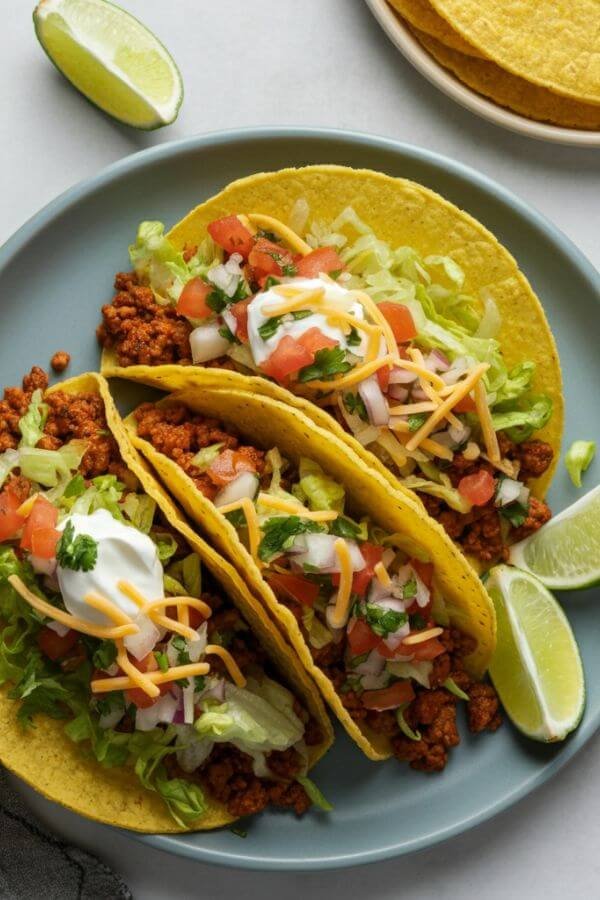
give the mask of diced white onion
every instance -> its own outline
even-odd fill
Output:
[[[191,725],[194,721],[194,679],[188,679],[188,685],[183,688],[183,699],[184,723]]]
[[[189,338],[193,362],[198,364],[215,359],[225,354],[230,346],[230,342],[219,333],[219,324],[215,322],[199,326],[191,332]]]
[[[450,362],[446,356],[439,349],[433,349],[424,360],[426,368],[434,372],[444,372],[450,370]]]
[[[306,551],[295,557],[294,562],[300,565],[308,565],[313,566],[321,572],[330,574],[341,572],[340,565],[335,549],[335,543],[339,538],[334,535],[317,533],[303,535]],[[346,540],[346,545],[349,551],[353,571],[360,571],[367,565],[355,541]]]
[[[369,426],[362,429],[355,434],[355,438],[364,446],[374,442],[380,437],[381,429],[374,426]]]
[[[375,426],[382,426],[388,423],[389,417],[389,410],[387,402],[375,375],[371,375],[359,384],[358,391],[365,405],[371,424]]]
[[[455,438],[453,438],[449,430],[437,432],[431,435],[431,439],[437,443],[452,450],[456,448],[458,443]]]
[[[205,650],[207,642],[207,623],[204,622],[197,631],[198,636],[197,640],[187,642],[187,648],[191,663],[197,663]]]
[[[372,650],[364,661],[354,668],[354,673],[361,675],[379,675],[383,670],[386,662],[385,658],[379,655],[376,650]]]
[[[409,393],[409,389],[399,384],[390,384],[388,390],[388,396],[397,401],[401,403],[405,403],[408,398]]]
[[[471,428],[465,424],[461,424],[461,426],[457,426],[451,425],[448,430],[450,437],[455,441],[458,446],[466,442],[470,436],[471,432]]]
[[[124,706],[120,705],[108,712],[103,714],[99,718],[99,727],[104,730],[109,729],[113,729],[122,719],[125,713]]]
[[[190,725],[177,725],[177,729],[183,748],[176,753],[177,762],[183,771],[189,774],[198,769],[206,760],[212,751],[214,745],[212,741],[205,739],[200,739],[194,728]]]
[[[136,660],[143,660],[154,648],[160,638],[159,631],[149,617],[143,614],[139,614],[133,621],[138,626],[140,630],[137,634],[127,635],[124,639],[124,644],[128,652],[132,654]]]
[[[136,730],[141,731],[149,731],[156,727],[159,723],[170,723],[172,722],[178,707],[178,702],[169,692],[162,696],[150,707],[143,709],[137,709],[136,713],[135,726]]]
[[[258,477],[253,472],[243,472],[222,488],[217,494],[214,500],[215,507],[223,506],[240,500],[246,498],[254,499],[258,489],[259,483]]]
[[[521,505],[525,506],[529,505],[530,489],[524,485],[523,485],[517,499]]]
[[[501,507],[509,505],[519,499],[524,486],[522,482],[508,478],[503,478],[500,483],[496,494],[495,505]]]
[[[450,369],[443,373],[441,376],[444,382],[448,385],[455,384],[468,368],[468,364],[466,358],[460,357],[453,361]]]
[[[29,561],[35,573],[42,575],[51,576],[55,573],[57,566],[57,562],[55,557],[48,559],[42,558],[31,554],[29,557]]]
[[[54,620],[50,620],[50,621],[46,623],[46,627],[55,632],[58,636],[63,637],[68,633],[70,629],[69,626],[63,624]]]
[[[390,384],[410,384],[415,381],[418,377],[416,373],[407,370],[400,367],[394,367],[390,370],[389,381]]]
[[[214,285],[223,291],[230,299],[234,295],[237,289],[239,281],[243,274],[240,265],[243,260],[241,254],[233,253],[225,263],[214,267],[209,270],[207,274],[207,279]]]
[[[229,308],[227,308],[222,311],[221,315],[225,323],[231,332],[236,336],[237,330],[238,322],[235,316],[231,313]]]
[[[212,698],[222,702],[225,700],[225,680],[212,677],[207,680],[205,689],[197,695],[197,700],[202,700]]]
[[[361,687],[365,690],[378,690],[387,686],[390,676],[386,671],[382,671],[379,675],[364,675],[361,679]]]

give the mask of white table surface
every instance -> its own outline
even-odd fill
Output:
[[[11,12],[3,21],[3,51],[0,55],[0,161],[2,208],[0,240],[4,240],[32,214],[66,188],[128,154],[163,141],[202,132],[238,126],[287,124],[331,126],[381,134],[433,149],[471,165],[505,185],[548,216],[600,267],[600,157],[597,151],[562,147],[529,140],[492,126],[455,105],[419,76],[397,53],[360,0],[120,0],[123,6],[145,21],[174,54],[183,75],[187,96],[176,124],[146,135],[113,123],[82,100],[53,70],[35,41],[30,16],[31,2],[2,2]],[[329,898],[341,889],[346,896],[416,900],[434,897],[490,900],[511,898],[591,898],[600,895],[600,762],[597,736],[554,781],[492,821],[450,842],[414,856],[341,873],[281,874],[234,871],[195,863],[151,850],[132,839],[102,829],[26,792],[33,805],[49,826],[81,845],[93,849],[122,874],[137,898],[243,897]]]

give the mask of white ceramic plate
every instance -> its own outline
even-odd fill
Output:
[[[372,12],[388,36],[408,61],[433,84],[458,103],[485,119],[515,132],[538,139],[556,143],[590,147],[600,147],[600,131],[584,131],[547,124],[528,119],[504,108],[483,97],[464,84],[429,55],[385,0],[365,0]]]

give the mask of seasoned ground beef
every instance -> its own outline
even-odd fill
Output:
[[[111,303],[104,305],[102,309],[103,322],[97,329],[98,340],[103,347],[116,350],[119,365],[128,366],[137,364],[154,365],[172,363],[191,364],[189,337],[192,327],[186,319],[179,316],[173,307],[157,305],[151,288],[140,285],[135,273],[118,273],[115,280],[116,293]]]
[[[68,367],[71,358],[69,353],[65,351],[57,351],[52,357],[50,363],[54,372],[61,373]]]
[[[139,436],[149,441],[157,450],[176,462],[191,478],[202,493],[210,499],[214,499],[220,488],[207,472],[201,472],[192,462],[197,453],[204,448],[219,443],[223,444],[222,450],[234,450],[250,461],[260,477],[264,469],[264,452],[254,447],[241,444],[239,439],[217,420],[194,414],[183,404],[176,404],[160,408],[150,402],[139,407],[135,413]]]

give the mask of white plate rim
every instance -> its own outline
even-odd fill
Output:
[[[526,136],[549,142],[574,146],[593,147],[600,147],[600,131],[585,131],[534,121],[502,107],[480,95],[463,83],[434,59],[421,45],[386,0],[366,0],[367,5],[391,41],[409,62],[431,83],[466,109],[495,124]]]

